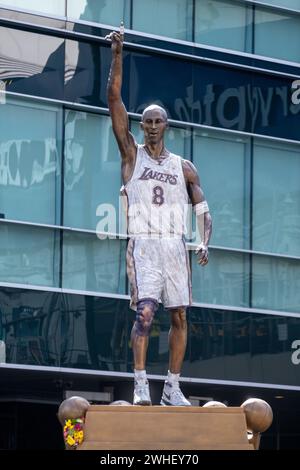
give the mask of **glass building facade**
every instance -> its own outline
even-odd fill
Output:
[[[106,98],[106,87],[111,57],[110,46],[103,38],[124,19],[125,25],[123,99],[129,113],[130,127],[138,142],[143,142],[138,120],[146,105],[156,101],[167,109],[171,123],[165,140],[170,150],[192,161],[198,170],[214,222],[209,264],[204,269],[198,266],[192,248],[196,247],[193,238],[189,239],[194,304],[188,311],[188,345],[182,373],[183,381],[196,384],[192,395],[198,395],[198,384],[239,387],[273,390],[300,392],[300,236],[300,104],[292,101],[293,84],[300,76],[300,0],[109,0],[55,0],[40,2],[33,0],[0,0],[0,336],[2,351],[0,369],[7,370],[10,366],[35,367],[37,377],[42,371],[78,369],[78,374],[99,371],[131,378],[133,364],[130,335],[134,314],[129,308],[128,282],[126,276],[126,236],[119,190],[121,185],[120,157],[112,131]],[[160,308],[151,333],[148,360],[150,373],[159,378],[167,372],[169,315]],[[276,436],[269,446],[284,446],[284,436]]]

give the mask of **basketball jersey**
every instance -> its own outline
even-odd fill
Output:
[[[127,197],[127,211],[128,235],[135,237],[150,237],[182,238],[186,231],[186,219],[189,199],[182,167],[182,159],[180,156],[170,153],[160,162],[150,157],[145,149],[143,145],[138,145],[135,165],[133,173],[131,178],[123,188],[123,192]]]

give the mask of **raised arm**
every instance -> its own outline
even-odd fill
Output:
[[[184,160],[182,165],[189,196],[196,214],[197,223],[199,234],[201,238],[201,242],[196,251],[198,255],[198,263],[204,266],[208,263],[208,245],[212,231],[212,220],[207,203],[205,200],[204,194],[200,184],[199,176],[196,168],[190,161]]]
[[[123,46],[123,34],[122,31],[120,33],[114,32],[111,33],[105,38],[111,40],[112,59],[109,77],[107,87],[107,93],[108,105],[112,121],[112,126],[119,148],[123,162],[126,162],[133,165],[136,157],[136,143],[132,134],[130,133],[129,128],[128,115],[121,96],[123,60],[122,54]]]

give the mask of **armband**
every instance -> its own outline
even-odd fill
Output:
[[[195,214],[198,216],[203,214],[207,212],[209,212],[209,208],[206,200],[203,201],[195,205],[194,208]]]

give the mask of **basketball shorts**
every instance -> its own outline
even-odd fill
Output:
[[[137,302],[144,299],[151,299],[162,303],[166,309],[191,305],[192,300],[191,295],[191,279],[188,253],[183,239],[148,239],[130,238],[127,250],[127,272],[130,285],[131,299],[130,307],[136,311]]]

